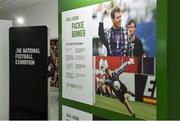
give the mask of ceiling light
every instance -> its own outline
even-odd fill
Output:
[[[24,19],[20,17],[18,18],[17,19],[17,23],[21,25],[24,24]]]

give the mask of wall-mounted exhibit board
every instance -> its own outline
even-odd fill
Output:
[[[48,28],[45,26],[33,26],[31,27],[13,27],[9,29],[9,38],[10,42],[9,46],[10,56],[10,119],[36,119],[47,120],[48,114],[48,92],[47,69],[47,54],[48,48],[47,50],[48,34]]]
[[[0,84],[0,102],[0,120],[5,120],[9,119],[9,29],[12,25],[12,21],[10,20],[0,20]]]
[[[69,0],[59,0],[59,28],[60,44],[61,51],[59,56],[62,61],[60,62],[61,68],[60,79],[62,82],[60,86],[60,105],[59,118],[64,120],[69,117],[82,118],[76,114],[72,114],[74,109],[80,110],[92,114],[89,119],[93,119],[94,115],[103,119],[169,119],[178,114],[178,109],[173,110],[170,106],[168,108],[169,101],[172,102],[168,97],[169,93],[171,98],[175,99],[167,88],[170,83],[167,81],[168,77],[167,72],[167,1],[157,0],[104,0],[91,0],[86,1],[82,0],[77,0],[73,1]],[[131,19],[135,20],[136,25],[129,23]],[[135,31],[138,39],[134,39],[133,31]],[[120,13],[114,9],[116,6],[120,9]],[[62,107],[62,105],[73,108],[75,109],[66,108]],[[66,112],[66,118],[64,115]]]

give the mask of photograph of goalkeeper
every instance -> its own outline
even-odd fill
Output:
[[[107,65],[103,72],[102,70],[101,72],[102,78],[101,80],[103,81],[99,81],[100,79],[101,78],[97,78],[99,74],[100,73],[95,74],[97,75],[96,80],[96,85],[97,89],[96,90],[96,94],[98,94],[102,96],[103,97],[109,97],[113,99],[115,99],[117,98],[126,108],[130,114],[134,117],[135,117],[135,114],[131,106],[128,102],[128,100],[129,99],[125,98],[125,94],[128,94],[132,96],[133,97],[135,97],[135,94],[128,89],[126,85],[122,83],[122,82],[119,78],[119,77],[122,73],[126,71],[126,69],[130,66],[128,65],[133,65],[135,62],[133,58],[130,58],[130,59],[124,62],[116,69],[112,71],[112,69],[111,71]],[[99,92],[100,89],[100,94]]]
[[[104,29],[104,23],[103,21],[106,14],[108,13],[107,10],[104,11],[102,15],[101,20],[99,23],[98,34],[101,41],[107,49],[107,55],[110,56],[132,56],[133,52],[133,47],[132,42],[129,35],[128,34],[128,30],[122,27],[121,28],[122,16],[122,12],[120,8],[118,7],[114,7],[111,12],[112,26],[112,27],[108,29]]]
[[[119,80],[119,76],[129,67],[127,66],[134,64],[134,60],[135,59],[131,58],[129,60],[123,63],[120,67],[113,71],[108,68],[107,67],[105,71],[106,77],[105,84],[109,85],[113,91],[113,92],[115,95],[119,100],[119,102],[120,100],[122,104],[124,104],[130,114],[134,117],[135,117],[135,114],[130,104],[129,104],[127,99],[125,98],[125,94],[127,93],[134,97],[135,95],[134,93],[129,90],[128,89],[125,84],[124,84]]]
[[[93,7],[92,19],[96,26],[95,34],[92,38],[93,46],[93,56],[95,56],[94,71],[95,92],[97,92],[93,94],[95,95],[94,105],[101,108],[111,111],[116,112],[121,120],[121,114],[131,116],[131,118],[135,117],[138,119],[150,119],[155,120],[157,117],[157,103],[151,103],[150,100],[152,99],[156,100],[156,94],[154,97],[150,92],[151,85],[150,82],[156,82],[156,75],[154,70],[156,70],[156,14],[156,0],[150,0],[146,1],[142,0],[110,0],[109,2],[105,2]],[[153,63],[151,66],[150,58],[155,58]],[[147,67],[148,69],[152,68],[152,75],[151,72],[147,72]],[[149,62],[145,62],[146,58]],[[147,101],[145,97],[149,97]],[[145,94],[148,93],[149,95]]]

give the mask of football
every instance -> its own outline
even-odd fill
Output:
[[[114,81],[113,84],[113,86],[115,90],[119,90],[120,89],[120,85],[119,81]]]

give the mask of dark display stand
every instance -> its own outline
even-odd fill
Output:
[[[46,120],[48,116],[48,93],[47,70],[47,46],[48,34],[48,30],[46,26],[37,26],[35,27],[14,27],[10,28],[9,32],[10,34],[10,69],[10,120],[15,119],[36,119]]]

